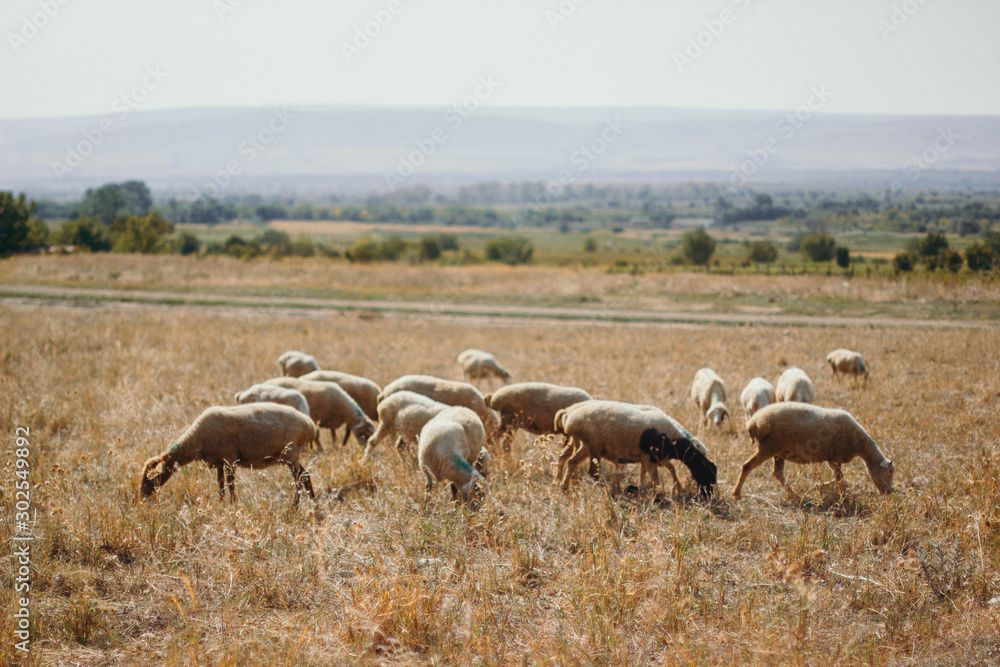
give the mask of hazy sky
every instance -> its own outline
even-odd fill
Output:
[[[731,109],[791,109],[816,98],[813,91],[824,90],[823,112],[1000,114],[1000,3],[995,0],[537,0],[367,0],[349,3],[326,0],[139,0],[4,0],[0,15],[0,118],[102,114],[123,103],[140,110],[216,106],[340,105],[449,106],[478,91],[496,106],[654,106]]]

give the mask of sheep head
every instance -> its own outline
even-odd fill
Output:
[[[475,512],[481,508],[486,498],[486,480],[480,477],[476,477],[460,487],[452,484],[453,497],[464,504],[467,505],[470,511]]]
[[[351,428],[351,431],[362,447],[366,446],[368,441],[374,433],[376,429],[376,424],[370,419],[363,415],[361,420]]]
[[[728,409],[723,405],[717,405],[710,411],[709,415],[716,427],[721,427],[725,419],[729,416]]]
[[[894,466],[892,462],[884,458],[882,461],[869,467],[870,476],[882,495],[893,491]]]
[[[474,463],[474,467],[484,478],[488,477],[490,455],[486,448],[482,448],[479,455]]]
[[[149,497],[171,477],[176,468],[169,454],[163,454],[149,459],[144,463],[143,472],[140,481],[140,492],[143,497]]]

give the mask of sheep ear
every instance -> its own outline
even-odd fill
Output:
[[[879,463],[882,467],[890,469],[894,469],[892,462],[887,460],[884,460]]]

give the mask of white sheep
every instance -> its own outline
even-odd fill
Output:
[[[484,401],[488,407],[498,412],[500,416],[498,437],[505,451],[509,451],[511,442],[518,429],[523,429],[535,435],[554,434],[554,423],[555,415],[558,411],[571,405],[592,398],[587,392],[579,388],[564,386],[541,382],[524,382],[505,386],[485,396]]]
[[[294,408],[311,417],[308,403],[304,395],[299,391],[271,384],[258,383],[235,395],[236,404],[245,404],[257,402],[268,402],[286,405]]]
[[[220,499],[225,499],[225,488],[228,487],[231,501],[235,501],[234,467],[263,468],[282,463],[289,467],[295,482],[296,490],[304,490],[315,497],[309,476],[299,462],[300,451],[318,438],[318,427],[310,418],[294,408],[274,403],[253,403],[245,405],[210,407],[203,412],[177,439],[166,451],[144,462],[140,485],[141,496],[148,497],[166,482],[178,468],[194,461],[202,461],[217,471]],[[292,503],[298,503],[297,492]]]
[[[478,508],[485,495],[485,476],[474,465],[485,466],[489,456],[484,447],[486,435],[482,421],[475,412],[467,408],[459,406],[446,408],[427,422],[421,430],[418,439],[418,459],[420,467],[426,478],[426,492],[430,493],[436,480],[450,483],[453,498],[467,505],[473,510]]]
[[[470,348],[463,351],[457,356],[457,360],[462,368],[465,378],[469,380],[476,379],[485,379],[493,376],[503,380],[511,378],[511,373],[499,364],[493,354],[479,349]]]
[[[882,494],[892,491],[894,467],[870,436],[848,412],[838,409],[827,409],[804,403],[787,402],[770,405],[757,412],[747,423],[747,432],[757,447],[756,453],[744,463],[733,496],[739,500],[744,482],[751,470],[774,457],[774,477],[787,489],[784,473],[784,462],[803,463],[827,462],[834,472],[836,482],[843,479],[841,466],[857,457],[862,457],[876,486]]]
[[[826,358],[831,367],[834,378],[839,373],[846,375],[863,376],[867,381],[869,374],[861,354],[851,350],[840,348],[829,353]]]
[[[382,389],[378,384],[367,378],[333,370],[316,370],[303,375],[299,379],[311,381],[328,382],[333,382],[341,386],[358,404],[369,418],[374,420],[378,418],[377,406],[378,402],[378,396]]]
[[[378,404],[378,424],[374,433],[368,442],[361,460],[362,464],[367,461],[373,449],[394,433],[398,435],[397,448],[404,443],[416,443],[421,430],[428,421],[442,411],[451,407],[421,394],[403,389],[388,396]]]
[[[298,377],[312,371],[318,370],[319,367],[314,356],[297,350],[290,350],[278,355],[277,362],[281,370],[282,375],[293,377]]]
[[[303,394],[308,402],[311,415],[319,427],[330,429],[331,437],[335,439],[334,433],[342,425],[346,425],[349,433],[354,435],[360,445],[365,446],[369,437],[374,433],[375,424],[364,412],[355,400],[342,388],[337,383],[308,381],[298,378],[280,377],[267,380],[265,384],[270,384],[297,390]],[[343,441],[347,442],[347,432]]]
[[[777,402],[791,402],[812,403],[815,397],[815,389],[809,377],[800,367],[789,367],[779,377],[775,386],[775,398]]]
[[[740,396],[740,401],[746,413],[747,420],[755,413],[762,408],[775,402],[775,393],[773,385],[765,379],[761,377],[755,377],[747,383]]]
[[[701,423],[703,427],[708,425],[710,419],[718,428],[729,415],[729,410],[725,404],[726,398],[726,387],[720,376],[712,368],[702,368],[696,372],[691,389],[691,398],[697,407],[701,416]]]
[[[717,466],[708,458],[705,446],[679,423],[656,407],[604,400],[591,400],[574,404],[557,412],[554,423],[556,431],[564,434],[571,440],[560,458],[557,476],[561,476],[563,488],[568,488],[570,476],[575,466],[587,458],[603,458],[616,463],[640,463],[640,487],[644,486],[645,475],[649,475],[654,489],[659,483],[657,465],[667,466],[677,486],[681,486],[670,460],[678,459],[688,467],[703,496],[708,497],[713,493],[717,478]]]
[[[393,393],[403,390],[407,390],[427,396],[439,402],[454,406],[460,406],[470,408],[480,417],[488,433],[493,433],[499,425],[499,419],[495,413],[487,407],[482,395],[476,387],[465,382],[453,381],[427,375],[405,375],[391,382],[384,387],[378,398],[380,402]]]

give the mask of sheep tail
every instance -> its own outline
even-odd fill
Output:
[[[492,393],[489,393],[484,396],[484,401],[487,406],[488,407],[492,409],[494,407],[491,405]]]
[[[564,420],[566,412],[565,408],[556,412],[554,420],[554,429],[556,433],[564,434]]]

